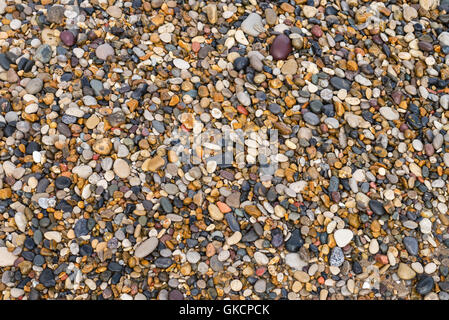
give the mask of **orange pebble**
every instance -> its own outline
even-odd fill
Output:
[[[217,202],[216,204],[219,209],[222,213],[227,213],[232,211],[232,209],[226,204],[222,202]]]

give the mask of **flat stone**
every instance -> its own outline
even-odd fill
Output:
[[[123,179],[128,178],[131,172],[130,166],[129,165],[125,160],[121,159],[116,159],[113,166],[114,173],[119,177]]]
[[[34,94],[38,93],[42,90],[43,86],[43,81],[39,78],[34,78],[34,79],[29,80],[25,88],[26,92],[30,94]]]
[[[416,272],[410,267],[406,264],[404,263],[400,263],[397,272],[400,279],[405,280],[411,280],[416,277]]]
[[[252,13],[248,15],[248,17],[242,22],[241,27],[242,29],[245,33],[250,35],[256,37],[261,33],[265,31],[264,26],[262,22],[262,18],[256,13]]]
[[[354,235],[352,231],[348,229],[340,229],[335,231],[334,236],[336,242],[339,247],[344,247],[351,242],[352,239]]]
[[[408,236],[403,238],[403,243],[406,249],[410,255],[417,256],[418,254],[418,250],[419,248],[417,239],[413,237]]]
[[[398,120],[399,118],[399,114],[397,111],[390,107],[381,107],[379,110],[381,114],[385,119],[390,120]]]
[[[157,238],[155,237],[151,237],[139,244],[134,253],[135,256],[139,258],[143,258],[147,256],[153,252],[157,247],[159,242]]]
[[[96,52],[95,50],[96,55],[99,59],[106,60],[109,56],[113,56],[115,53],[113,48],[110,44],[106,43],[103,44],[97,47]]]
[[[17,256],[10,252],[8,250],[6,247],[0,247],[0,267],[6,267],[14,265],[15,260],[18,258]]]

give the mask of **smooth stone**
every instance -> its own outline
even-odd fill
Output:
[[[130,176],[131,171],[130,167],[127,162],[127,161],[124,160],[119,158],[120,159],[115,160],[113,167],[114,173],[119,177],[123,179],[124,179]]]
[[[285,257],[285,262],[288,266],[294,270],[300,270],[304,267],[307,266],[307,263],[301,259],[299,254],[297,253],[287,253]]]
[[[303,245],[304,245],[304,241],[301,236],[300,229],[294,229],[296,230],[292,231],[290,238],[286,241],[285,246],[286,250],[290,252],[298,252]]]
[[[352,231],[348,229],[339,229],[334,232],[334,237],[336,242],[339,247],[344,247],[348,244],[350,243],[353,238],[354,235]]]
[[[156,237],[150,237],[150,238],[146,240],[139,244],[134,253],[135,256],[139,258],[143,258],[149,255],[150,254],[157,248],[159,241]]]
[[[370,208],[373,212],[374,213],[378,215],[383,215],[387,213],[383,205],[380,201],[376,200],[370,200],[368,204]]]
[[[406,264],[404,263],[400,263],[397,272],[400,279],[405,280],[410,280],[416,277],[416,272],[410,267]]]
[[[419,248],[417,239],[413,237],[408,236],[403,238],[403,243],[406,249],[410,255],[417,256]]]
[[[66,30],[62,32],[61,31],[60,38],[65,45],[69,46],[73,46],[76,42],[76,40],[74,34],[70,31]]]
[[[378,110],[385,119],[393,121],[394,120],[398,120],[399,118],[399,114],[397,111],[390,107],[382,107]]]
[[[35,56],[35,59],[40,61],[45,64],[49,62],[51,59],[53,52],[50,46],[46,44],[43,44],[37,49],[34,58]]]
[[[290,38],[288,37],[284,34],[279,34],[274,40],[271,45],[270,50],[270,54],[273,58],[275,60],[285,60],[289,55],[292,51],[292,46]]]
[[[186,61],[182,59],[177,58],[173,60],[173,64],[176,65],[174,66],[182,70],[186,70],[190,68],[190,64]]]
[[[114,51],[113,47],[109,44],[107,43],[105,43],[97,47],[95,52],[97,57],[100,59],[105,60],[110,56],[112,56],[114,55]]]
[[[337,77],[331,77],[330,80],[331,85],[336,89],[339,90],[344,89],[348,91],[351,89],[351,84],[349,80]]]
[[[4,267],[13,266],[15,261],[18,257],[11,252],[10,253],[6,247],[0,247],[0,267]]]
[[[265,31],[264,24],[263,26],[262,18],[256,13],[250,13],[247,18],[242,22],[241,27],[244,32],[254,37],[256,37],[261,33]]]
[[[43,82],[42,79],[38,78],[34,78],[29,81],[28,82],[25,88],[26,92],[30,94],[34,94],[38,93],[42,90],[43,86]]]
[[[315,125],[315,126],[319,124],[320,123],[320,119],[315,113],[311,112],[307,112],[303,114],[303,118],[305,122],[311,125]]]
[[[417,292],[421,295],[425,295],[432,291],[435,285],[433,277],[425,275],[424,277],[423,275],[417,283],[415,287]]]

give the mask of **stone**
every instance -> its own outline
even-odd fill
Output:
[[[174,66],[182,70],[186,70],[190,68],[190,64],[186,61],[182,59],[174,59],[173,62]]]
[[[296,73],[298,66],[296,62],[296,60],[292,59],[288,59],[285,64],[282,66],[281,71],[284,75],[293,75]]]
[[[115,54],[114,50],[110,44],[106,43],[103,44],[98,46],[95,51],[96,55],[99,59],[106,60],[109,56],[113,56]]]
[[[344,247],[351,242],[351,241],[353,237],[354,236],[352,231],[348,229],[340,229],[335,231],[334,236],[336,242],[339,247]]]
[[[290,38],[285,35],[286,34],[281,34],[277,36],[276,37],[270,47],[270,53],[274,60],[285,60],[289,55],[292,51],[292,46]]]
[[[296,230],[292,231],[290,238],[286,241],[285,246],[286,250],[290,252],[298,252],[300,248],[304,245],[304,241],[301,236],[300,231],[299,229],[294,229]]]
[[[36,51],[35,55],[34,56],[35,59],[40,61],[45,64],[46,63],[48,63],[51,59],[53,52],[51,48],[48,44],[42,44]]]
[[[119,177],[123,179],[128,178],[131,172],[130,166],[129,165],[125,160],[121,159],[116,159],[113,166],[114,173]]]
[[[419,248],[417,239],[413,237],[407,236],[403,238],[403,243],[405,247],[409,254],[414,256],[418,255],[418,252]]]
[[[242,30],[247,34],[256,37],[261,33],[265,31],[265,30],[264,26],[262,22],[262,18],[256,13],[252,13],[247,16],[247,18],[242,22],[241,26]]]
[[[34,78],[29,81],[28,82],[25,88],[25,90],[30,94],[34,94],[32,95],[39,93],[43,88],[43,83],[42,79],[38,78]]]
[[[107,155],[111,152],[112,148],[112,144],[109,138],[103,138],[101,139],[97,140],[92,147],[94,151],[95,152],[102,155]]]
[[[344,254],[341,248],[339,247],[334,247],[331,252],[329,259],[329,262],[331,266],[340,267],[344,262]]]
[[[206,6],[205,9],[209,23],[211,24],[215,24],[217,22],[218,18],[217,6],[215,3],[211,3]]]
[[[117,19],[121,17],[122,13],[122,11],[119,7],[115,6],[109,6],[106,10],[107,13],[111,16]]]
[[[276,24],[277,19],[277,15],[276,11],[270,8],[266,8],[264,14],[265,12],[265,18],[268,25],[272,26]]]
[[[312,6],[306,5],[302,7],[304,15],[307,18],[314,18],[318,11],[317,8],[316,8]]]
[[[370,209],[377,215],[381,216],[387,213],[383,205],[380,201],[376,200],[370,200],[368,204]]]
[[[146,159],[142,165],[142,170],[144,171],[148,171],[155,172],[160,168],[165,165],[165,162],[163,158],[158,155],[153,158]]]
[[[303,114],[303,118],[305,122],[311,125],[315,125],[315,126],[319,124],[320,123],[320,119],[319,118],[315,113],[311,112],[307,112]]]
[[[417,18],[418,17],[418,13],[416,9],[413,7],[408,5],[404,5],[403,8],[403,14],[404,20],[408,22],[412,20]]]
[[[218,207],[214,204],[209,204],[208,209],[209,214],[211,218],[217,221],[219,221],[223,220],[224,216],[223,214]]]
[[[73,46],[76,42],[76,40],[74,34],[70,31],[66,30],[62,32],[61,31],[60,37],[61,41],[67,46]]]
[[[390,107],[381,107],[379,110],[381,114],[385,119],[390,120],[398,120],[399,118],[399,114],[397,111]]]
[[[418,281],[415,288],[416,288],[416,291],[421,295],[425,295],[432,291],[435,285],[433,278],[430,276],[424,275],[426,276],[422,276]]]
[[[63,21],[64,17],[64,7],[60,5],[52,5],[47,11],[47,19],[50,23],[54,23],[59,24]]]
[[[138,258],[143,258],[147,256],[153,252],[157,247],[159,242],[157,238],[155,237],[151,237],[146,240],[140,243],[136,248],[134,252],[134,256]]]
[[[0,247],[0,267],[4,267],[13,266],[15,261],[18,257],[9,251],[8,250],[6,247]]]
[[[336,89],[339,90],[343,89],[349,91],[351,88],[351,84],[347,79],[343,79],[339,77],[331,77],[330,80],[331,85]]]
[[[427,218],[424,218],[419,222],[420,230],[423,234],[430,234],[432,231],[432,225],[431,221]]]
[[[405,280],[411,280],[415,278],[416,274],[416,272],[406,264],[404,263],[399,263],[398,271],[397,272],[400,279]]]
[[[301,259],[299,254],[297,253],[287,253],[285,257],[285,262],[288,266],[294,270],[300,270],[304,267],[307,266],[307,263]]]
[[[439,34],[438,39],[441,45],[444,46],[449,46],[449,32],[445,31]]]

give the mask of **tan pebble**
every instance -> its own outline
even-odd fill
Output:
[[[165,164],[165,162],[163,158],[158,155],[153,158],[150,158],[144,161],[144,162],[142,165],[142,170],[145,171],[150,171],[154,172],[156,171]]]
[[[218,207],[214,204],[209,204],[208,208],[209,214],[211,218],[217,221],[221,221],[222,220],[224,216],[223,214]]]
[[[111,152],[112,148],[112,144],[109,138],[103,138],[101,139],[96,141],[93,146],[93,150],[97,153],[103,155],[107,155]]]

